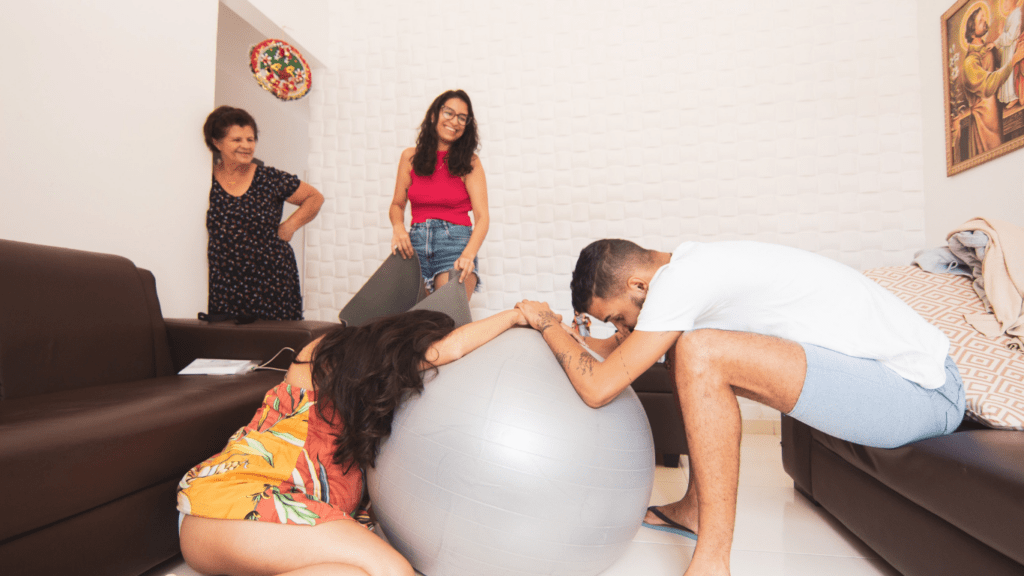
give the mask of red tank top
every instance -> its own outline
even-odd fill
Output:
[[[448,151],[437,151],[438,156],[433,175],[420,177],[413,169],[411,175],[411,183],[407,193],[411,209],[412,223],[421,223],[429,219],[438,219],[465,226],[473,226],[468,214],[472,207],[468,192],[462,179],[450,174],[445,158]]]

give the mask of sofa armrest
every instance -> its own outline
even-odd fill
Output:
[[[229,322],[209,323],[194,319],[165,319],[174,370],[179,371],[197,358],[237,359],[267,361],[285,346],[297,351],[314,339],[340,325],[334,322],[312,321],[257,321],[253,323],[240,325]],[[286,368],[294,356],[286,352],[278,357],[271,366]]]

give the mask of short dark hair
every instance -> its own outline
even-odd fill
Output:
[[[581,251],[571,281],[571,296],[574,313],[587,313],[594,297],[607,298],[617,296],[625,289],[625,276],[633,272],[635,268],[649,262],[651,258],[651,252],[628,240],[616,239],[602,239],[592,243]]]
[[[479,146],[479,139],[472,104],[467,93],[460,89],[446,91],[437,97],[429,107],[421,124],[416,143],[416,149],[413,159],[413,167],[417,175],[428,176],[433,174],[437,158],[437,149],[439,141],[437,133],[437,122],[442,108],[449,99],[454,98],[462,100],[467,106],[467,120],[462,135],[450,147],[446,160],[449,172],[453,176],[460,177],[468,175],[472,170],[472,158]]]
[[[227,106],[220,106],[209,114],[204,124],[203,131],[206,144],[214,155],[218,155],[219,151],[214,144],[214,140],[219,140],[225,137],[232,126],[252,127],[256,139],[258,142],[258,130],[255,119],[244,109]]]

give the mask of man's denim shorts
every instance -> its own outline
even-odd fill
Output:
[[[472,234],[472,227],[450,223],[444,220],[429,219],[424,222],[412,224],[410,232],[411,243],[418,256],[421,267],[421,273],[428,289],[433,290],[434,279],[438,274],[453,269],[456,260],[460,257]],[[474,273],[477,278],[476,292],[482,285],[478,271],[477,259],[474,258]]]
[[[807,370],[802,392],[790,416],[832,436],[858,444],[882,448],[894,448],[916,441],[953,432],[961,423],[965,409],[965,394],[962,380],[955,362],[948,356],[945,361],[946,383],[938,389],[927,389],[903,378],[878,361],[852,357],[827,349],[802,343],[807,359]]]

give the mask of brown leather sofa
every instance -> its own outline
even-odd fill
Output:
[[[643,405],[651,427],[655,448],[655,453],[661,456],[662,462],[666,467],[678,467],[680,456],[688,454],[688,446],[680,407],[672,379],[663,363],[656,363],[633,382],[632,387]]]
[[[281,381],[281,372],[260,371],[238,376],[177,376],[177,371],[197,357],[267,359],[285,345],[297,349],[335,324],[323,322],[258,322],[246,325],[163,319],[152,274],[117,256],[0,240],[0,491],[4,496],[0,512],[0,572],[13,575],[94,574],[137,575],[178,553],[174,487],[186,470],[221,449],[229,436],[252,417],[266,391]]]
[[[1024,538],[1021,528],[1024,517],[1024,432],[986,429],[968,422],[955,433],[888,450],[864,447],[832,437],[783,415],[782,446],[784,468],[793,479],[796,489],[825,509],[905,576],[965,575],[1007,576],[1024,574]]]

